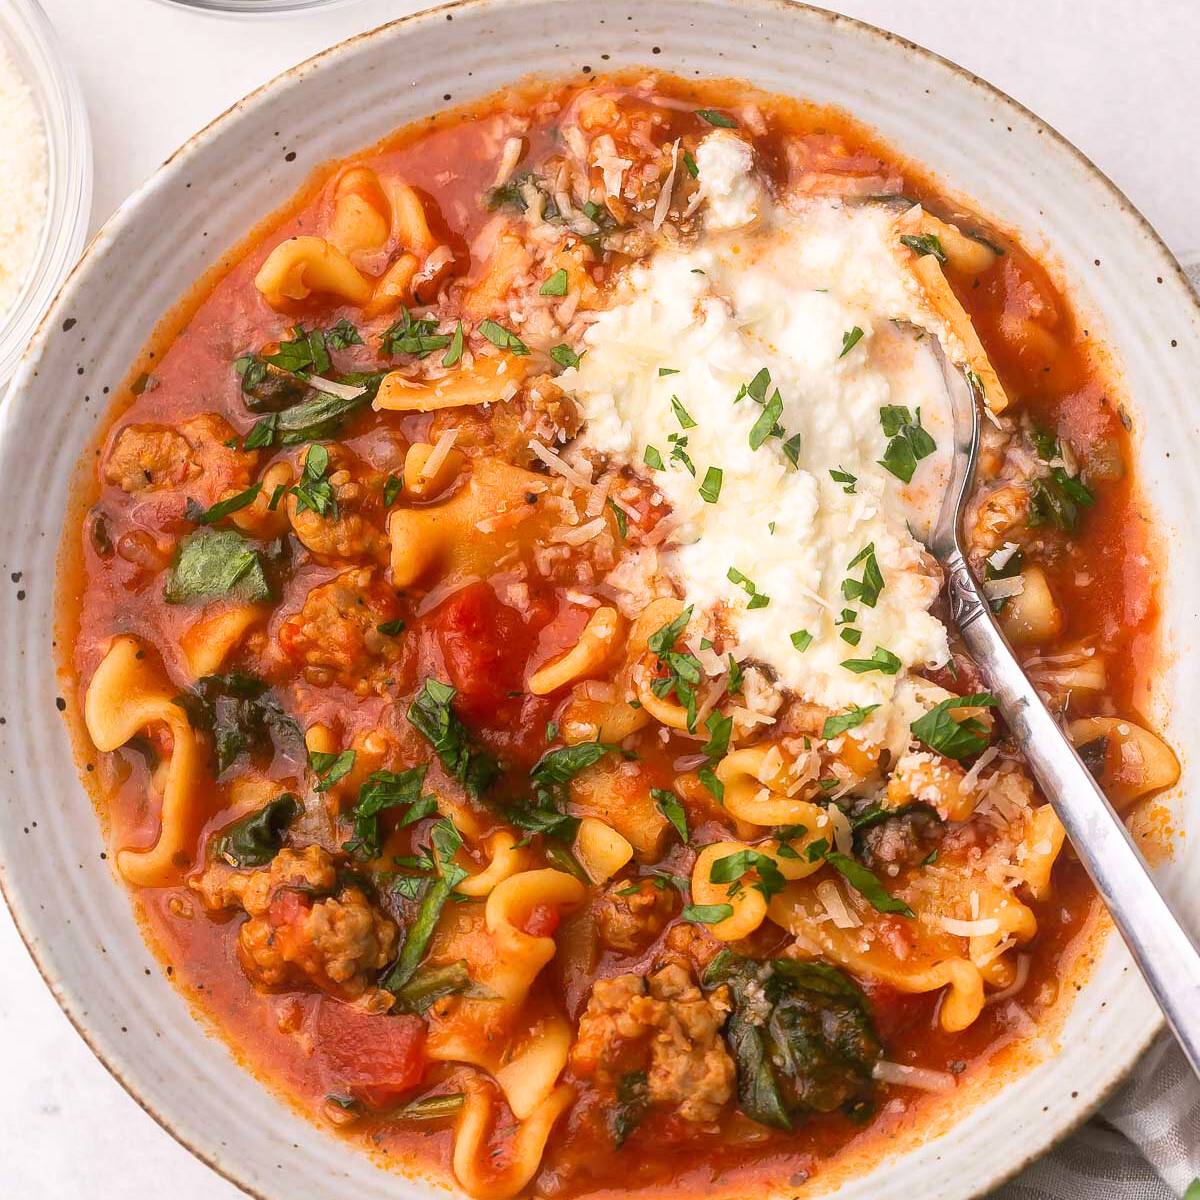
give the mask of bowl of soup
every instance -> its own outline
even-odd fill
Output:
[[[1170,552],[1173,516],[1196,502],[1179,443],[1196,436],[1175,403],[1200,355],[1194,297],[1153,231],[1079,153],[1005,96],[920,49],[839,16],[780,3],[563,4],[464,3],[400,21],[319,55],[246,99],[187,144],[101,232],[22,365],[3,427],[5,655],[7,794],[0,835],[5,893],[49,986],[108,1067],[180,1141],[252,1194],[310,1196],[701,1194],[977,1196],[1084,1119],[1148,1044],[1160,1020],[953,625],[939,569],[922,546],[950,467],[950,425],[933,342],[971,382],[985,419],[980,474],[962,532],[998,623],[1180,904],[1190,800],[1175,711],[1188,711],[1192,565]]]

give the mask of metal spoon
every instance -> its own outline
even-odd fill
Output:
[[[1048,801],[1053,805],[1078,856],[1086,868],[1194,1070],[1200,1076],[1200,950],[1156,886],[1128,831],[1023,671],[998,626],[963,551],[960,536],[963,511],[974,481],[979,444],[982,396],[971,376],[949,363],[936,338],[930,338],[949,396],[954,442],[950,481],[927,548],[944,568],[952,615],[966,648],[998,703],[998,707]]]

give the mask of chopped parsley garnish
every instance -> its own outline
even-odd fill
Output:
[[[705,727],[710,736],[708,741],[702,748],[702,752],[712,761],[716,761],[724,757],[728,750],[731,736],[733,723],[732,718],[724,715],[714,709],[705,720]]]
[[[681,918],[685,922],[710,925],[719,923],[732,916],[734,911],[732,905],[725,903],[718,904],[689,904],[684,907],[681,913]]]
[[[661,471],[665,469],[665,464],[660,451],[652,445],[647,445],[644,451],[643,462],[652,469]]]
[[[427,316],[415,320],[407,307],[401,307],[401,317],[386,330],[382,336],[380,346],[381,354],[389,357],[399,353],[412,355],[423,359],[436,350],[447,348],[452,339],[450,335],[437,333],[437,321]]]
[[[231,514],[245,508],[254,502],[261,490],[261,483],[256,482],[251,487],[240,493],[216,503],[206,510],[199,512],[195,519],[198,524],[205,525],[211,525]]]
[[[442,359],[442,366],[448,368],[455,366],[460,362],[463,354],[465,337],[462,321],[458,320],[455,331],[452,336],[446,353]]]
[[[558,789],[567,784],[580,772],[598,762],[609,753],[621,752],[618,746],[597,741],[591,741],[546,751],[530,771],[530,779],[539,798],[556,798]]]
[[[658,377],[665,377],[680,373],[678,369],[666,367],[658,367]]]
[[[478,333],[498,348],[507,350],[516,355],[521,356],[529,354],[529,349],[519,337],[496,322],[490,319],[482,322],[478,327]]]
[[[723,481],[723,469],[709,466],[699,488],[699,494],[704,501],[711,504],[716,503],[720,497]]]
[[[551,274],[541,286],[538,293],[543,296],[558,297],[566,296],[568,292],[569,278],[565,268],[560,268]]]
[[[671,407],[682,429],[688,429],[696,427],[697,423],[690,415],[679,400],[677,396],[672,395],[671,400]]]
[[[383,489],[383,499],[386,507],[390,507],[395,501],[403,489],[403,478],[394,474],[389,474],[385,481]]]
[[[331,369],[332,365],[328,352],[324,333],[320,330],[307,331],[298,325],[292,328],[293,338],[280,343],[276,353],[262,356],[262,361],[294,374],[312,373],[322,376]],[[245,389],[245,373],[242,384]]]
[[[864,335],[864,332],[861,327],[855,326],[852,329],[844,333],[842,337],[842,347],[838,358],[845,357],[848,352],[859,342]]]
[[[700,683],[702,675],[700,662],[692,653],[673,649],[691,618],[693,609],[689,606],[674,620],[663,626],[647,639],[647,648],[667,671],[667,675],[652,681],[651,689],[655,696],[663,700],[673,692],[686,714],[688,731],[695,731],[697,708],[696,689]]]
[[[582,357],[565,344],[558,344],[550,349],[549,355],[554,362],[561,367],[566,368],[577,367]]]
[[[607,502],[613,514],[614,519],[619,535],[623,538],[627,537],[628,529],[628,517],[624,510],[620,507],[610,498]]]
[[[308,755],[308,764],[315,777],[314,790],[320,793],[327,792],[329,788],[346,776],[353,768],[357,752],[351,748],[337,753],[310,751]]]
[[[808,649],[813,640],[813,636],[807,629],[802,629],[791,633],[790,638],[792,644],[797,651],[802,652]]]
[[[360,788],[357,800],[351,814],[354,828],[352,837],[342,848],[357,857],[370,859],[379,856],[382,847],[379,817],[383,811],[395,808],[407,808],[399,822],[399,827],[408,826],[437,812],[436,797],[421,792],[427,766],[423,765],[403,772],[377,771],[368,776]]]
[[[693,178],[699,178],[699,169],[694,157],[690,151],[684,150],[682,157],[685,168]]]
[[[688,440],[687,436],[672,433],[668,435],[668,440],[671,444],[670,461],[681,463],[694,478],[696,474],[695,466],[686,450]]]
[[[780,432],[778,424],[779,418],[782,414],[783,404],[780,392],[776,389],[769,400],[765,402],[762,412],[752,427],[749,434],[749,445],[752,450],[758,450],[770,436],[779,436]]]
[[[322,517],[331,516],[336,519],[338,515],[338,503],[332,486],[326,477],[330,461],[328,451],[324,445],[314,444],[308,450],[300,480],[290,490],[296,498],[296,510],[298,514],[310,509]]]
[[[888,893],[874,873],[851,857],[835,851],[825,854],[825,861],[842,875],[851,886],[857,891],[878,911],[884,913],[894,913],[909,917],[916,916],[907,904]]]
[[[729,129],[736,128],[736,122],[726,114],[712,109],[701,109],[696,111],[696,115],[709,124],[715,127]]]
[[[763,608],[769,605],[771,597],[758,591],[756,585],[745,575],[735,567],[730,567],[727,573],[727,580],[739,586],[745,591],[749,598],[747,606],[748,610]]]
[[[363,340],[357,328],[347,319],[343,318],[327,331],[325,335],[325,341],[329,348],[336,350],[340,350],[352,345],[364,345]]]
[[[785,456],[793,467],[798,467],[799,454],[802,443],[802,434],[797,433],[785,441],[782,446],[782,450]]]
[[[936,442],[921,424],[921,415],[918,407],[914,419],[908,408],[903,406],[886,406],[880,409],[880,419],[884,434],[889,440],[883,459],[878,463],[906,484],[910,482],[916,469],[918,462],[936,451]]]
[[[932,254],[940,264],[947,263],[947,257],[937,236],[930,234],[920,235],[901,235],[900,242],[919,257]]]
[[[876,558],[874,544],[869,542],[848,564],[847,569],[852,570],[861,564],[863,571],[863,577],[861,581],[850,578],[843,579],[841,587],[843,596],[848,601],[858,600],[868,607],[874,608],[885,584]]]
[[[750,383],[741,385],[734,399],[735,404],[747,396],[751,398],[760,404],[765,404],[766,396],[770,383],[770,371],[764,367],[754,376]]]
[[[847,494],[855,494],[857,477],[850,473],[840,468],[834,469],[830,469],[829,473],[833,481],[843,485],[843,491]]]
[[[716,775],[712,768],[706,766],[700,768],[697,773],[698,778],[701,783],[710,793],[719,804],[723,803],[724,797],[724,784]]]
[[[742,688],[742,670],[739,663],[735,660],[733,654],[729,653],[727,658],[728,664],[728,678],[727,689],[730,694],[736,694],[740,692]]]
[[[401,619],[395,619],[376,625],[377,631],[387,636],[396,636],[405,630],[405,622]]]
[[[867,706],[861,706],[853,705],[845,712],[827,717],[824,723],[821,736],[826,740],[830,740],[849,730],[857,727],[863,723],[870,714],[879,708],[879,703]]]
[[[850,627],[841,630],[839,635],[844,641],[853,646],[857,646],[861,640],[861,631],[856,628]]]
[[[275,439],[278,420],[277,414],[270,414],[256,422],[244,440],[242,449],[247,451],[262,448],[272,445]]]
[[[709,878],[711,882],[721,884],[735,884],[752,870],[759,877],[753,885],[767,900],[784,889],[786,881],[774,859],[749,847],[712,862]]]
[[[499,775],[499,765],[494,758],[474,745],[464,725],[451,708],[451,701],[456,693],[454,688],[431,676],[426,679],[422,689],[408,709],[408,720],[430,743],[446,770],[463,785],[472,796],[478,797]]]
[[[911,730],[914,736],[931,750],[957,760],[964,759],[985,749],[990,741],[990,734],[986,725],[975,716],[967,716],[957,719],[951,715],[953,710],[995,706],[998,702],[990,693],[982,692],[946,699],[911,724]]]
[[[876,646],[870,658],[864,659],[850,659],[842,661],[841,666],[857,674],[863,674],[877,671],[883,674],[890,675],[897,674],[902,666],[902,662],[895,654],[880,646]]]
[[[1029,436],[1039,457],[1044,461],[1049,462],[1061,456],[1061,448],[1058,436],[1048,431],[1035,427],[1029,431]]]
[[[686,813],[684,807],[676,794],[668,789],[652,788],[651,795],[660,811],[672,826],[682,842],[686,845],[689,840],[689,832]]]

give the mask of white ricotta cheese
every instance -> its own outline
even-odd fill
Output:
[[[891,215],[877,206],[848,206],[832,199],[807,199],[786,209],[773,203],[750,173],[749,146],[722,132],[707,137],[696,153],[707,200],[705,233],[692,248],[661,250],[629,272],[617,303],[601,314],[585,336],[586,355],[559,380],[575,396],[587,421],[579,443],[651,476],[680,524],[658,558],[693,606],[699,629],[734,638],[737,658],[762,661],[795,693],[833,708],[888,702],[909,668],[943,663],[948,657],[946,630],[928,611],[938,591],[939,575],[909,530],[932,519],[948,462],[949,418],[936,362],[917,330],[896,322],[928,323],[928,316],[892,248]],[[923,460],[908,487],[878,464],[888,446],[879,411],[890,404],[915,409],[942,451]],[[843,585],[863,578],[870,547],[884,582],[872,606]],[[878,646],[901,662],[898,673],[854,672],[844,661],[871,658]],[[721,472],[719,497],[710,504],[701,490],[710,469]],[[772,402],[779,404],[778,433],[758,443]],[[765,367],[771,380],[764,394],[738,396]],[[841,636],[848,629],[859,632],[857,646]],[[883,711],[870,724],[883,735]]]
[[[706,204],[705,225],[708,231],[726,230],[744,227],[756,220],[764,200],[763,189],[753,171],[753,150],[743,139],[726,130],[718,130],[704,138],[697,148],[695,159],[699,175],[699,195]]]

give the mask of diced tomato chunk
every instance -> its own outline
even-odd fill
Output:
[[[271,900],[268,912],[268,918],[272,926],[278,928],[296,923],[310,909],[310,900],[301,893],[292,889],[278,891]]]
[[[526,933],[533,937],[551,937],[557,930],[560,923],[560,917],[557,909],[550,905],[540,903],[533,906],[521,926]]]
[[[431,618],[431,624],[442,652],[450,682],[458,691],[456,707],[464,718],[485,721],[494,716],[513,692],[522,692],[526,663],[534,647],[534,637],[517,611],[502,603],[486,583],[477,582],[455,593],[436,609]]]
[[[330,998],[323,998],[319,1003],[316,1024],[315,1052],[327,1087],[332,1092],[347,1091],[368,1106],[377,1108],[392,1105],[421,1082],[425,1071],[425,1025],[419,1017],[407,1015],[370,1014]]]

